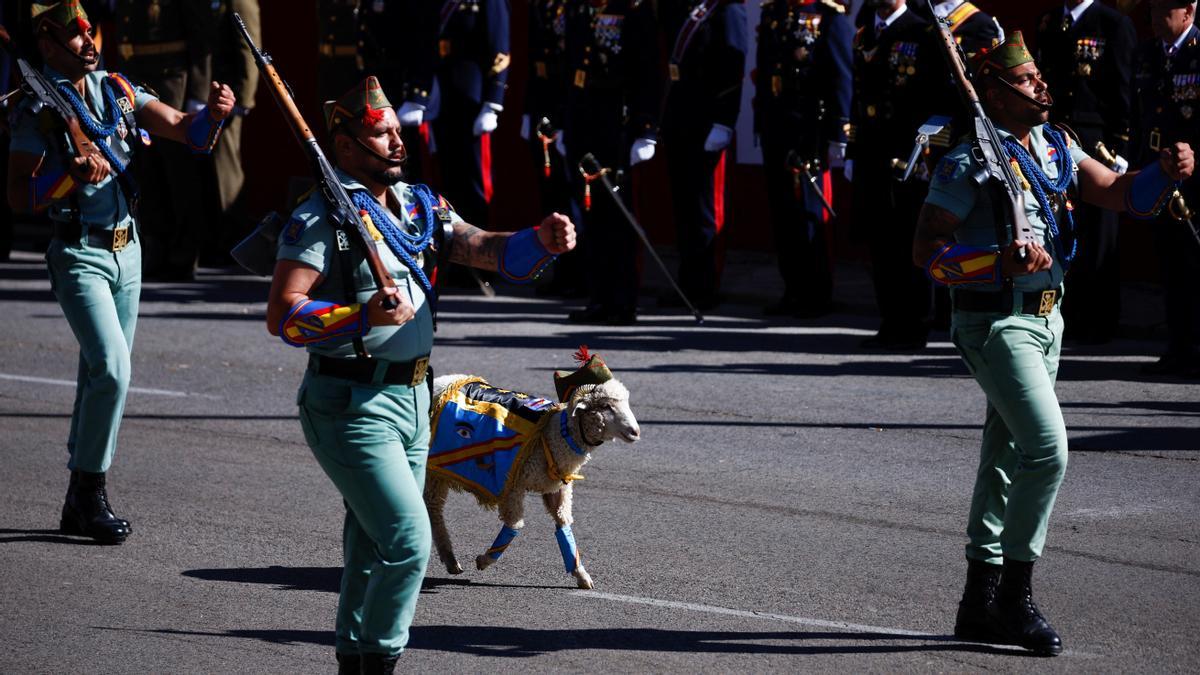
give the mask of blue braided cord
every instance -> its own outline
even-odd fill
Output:
[[[1064,248],[1055,214],[1046,192],[1064,193],[1070,185],[1073,177],[1072,161],[1064,136],[1047,128],[1046,135],[1055,149],[1055,162],[1058,172],[1057,182],[1051,181],[1021,143],[1011,136],[1004,138],[1003,143],[1009,155],[1015,159],[1029,182],[1032,191],[1038,203],[1040,212],[1047,225],[1048,232],[1055,245],[1055,250],[1060,251]],[[1062,261],[1065,265],[1069,265],[1076,255],[1078,242],[1072,235],[1070,251],[1063,254]],[[1072,212],[1067,208],[1065,225],[1067,234],[1074,234],[1075,226]]]
[[[104,125],[96,121],[74,88],[67,84],[60,82],[57,87],[73,108],[87,135],[100,149],[106,159],[117,173],[124,173],[127,167],[121,163],[109,146],[107,139],[116,132],[120,118],[119,109],[115,96],[110,86],[101,86],[107,106],[106,117],[111,116],[111,120]]]
[[[415,189],[422,186],[414,186],[414,192],[420,202],[425,215],[425,227],[421,234],[413,235],[396,226],[374,197],[365,191],[358,190],[351,193],[351,197],[356,207],[368,213],[390,249],[411,272],[415,276],[431,302],[435,300],[432,284],[414,258],[427,248],[431,240],[436,218],[433,211],[432,201],[428,193]]]
[[[571,436],[568,424],[568,419],[569,415],[568,411],[564,409],[560,417],[560,433],[567,444],[577,455],[584,455],[586,453]]]

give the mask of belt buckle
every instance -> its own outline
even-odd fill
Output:
[[[1042,291],[1037,316],[1042,317],[1049,316],[1053,311],[1058,293],[1057,289],[1051,289]]]
[[[126,248],[129,242],[129,227],[123,227],[125,228],[114,229],[113,231],[112,252],[118,252]]]
[[[415,388],[421,384],[425,379],[427,373],[429,362],[429,357],[421,357],[414,362],[413,374],[410,386]]]

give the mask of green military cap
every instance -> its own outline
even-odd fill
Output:
[[[87,14],[78,0],[63,0],[59,2],[46,4],[36,3],[31,3],[31,17],[36,31],[44,30],[48,26],[52,25],[61,28],[66,28],[72,21],[77,22],[82,33],[88,31],[91,27]]]
[[[980,75],[994,75],[1035,60],[1025,43],[1021,31],[1011,31],[1003,42],[990,48],[982,48],[975,55],[973,59],[976,73]]]
[[[561,402],[566,402],[578,387],[584,385],[597,385],[613,379],[613,375],[599,355],[594,355],[589,353],[586,345],[582,345],[574,357],[581,365],[575,372],[555,371],[554,378],[556,392]]]
[[[360,83],[351,89],[335,101],[328,101],[324,103],[325,118],[329,131],[334,131],[350,120],[358,120],[365,126],[372,126],[382,118],[382,109],[392,107],[375,76],[369,76]]]

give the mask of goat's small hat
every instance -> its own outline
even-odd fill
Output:
[[[325,101],[324,112],[328,129],[332,132],[336,130],[348,121],[353,120],[359,121],[364,127],[372,126],[382,118],[384,108],[392,107],[376,77],[368,76],[335,101]]]
[[[566,402],[578,387],[584,385],[597,385],[613,379],[613,375],[600,356],[589,353],[586,345],[582,345],[573,357],[582,365],[574,372],[560,371],[555,371],[554,378],[556,392],[561,402]]]

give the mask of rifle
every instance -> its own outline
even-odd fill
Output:
[[[242,37],[253,54],[257,66],[311,164],[318,186],[328,205],[328,216],[337,229],[356,232],[366,256],[369,268],[376,284],[380,289],[397,286],[382,261],[376,244],[357,208],[322,151],[320,146],[298,109],[290,90],[273,66],[271,57],[259,50],[249,33],[247,27],[238,13],[233,13],[232,18]],[[385,297],[383,301],[385,307],[390,309],[399,305],[395,297]]]
[[[33,66],[22,56],[5,28],[0,25],[0,42],[18,67],[23,81],[21,89],[25,94],[33,97],[43,106],[50,109],[63,120],[75,157],[86,157],[97,156],[102,161],[106,161],[99,149],[85,133],[73,108],[39,70]],[[11,92],[3,97],[7,99],[16,92]]]
[[[942,50],[954,80],[972,117],[974,130],[971,153],[974,159],[984,166],[970,178],[979,187],[989,186],[993,193],[993,197],[1006,205],[1006,212],[1014,240],[1033,241],[1034,231],[1025,214],[1025,203],[1022,185],[1004,151],[1000,136],[995,127],[984,111],[966,65],[966,57],[950,31],[949,24],[943,19],[935,19],[941,38]],[[1017,260],[1024,262],[1028,253],[1022,247],[1015,252]],[[933,10],[933,0],[927,0],[931,14]]]

